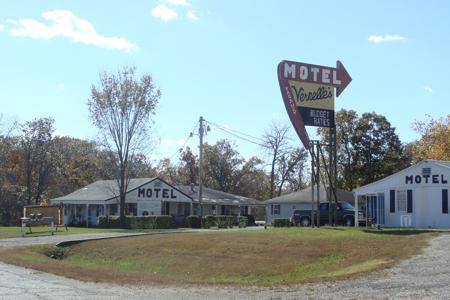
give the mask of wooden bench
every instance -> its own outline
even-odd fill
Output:
[[[22,217],[21,220],[21,234],[23,238],[25,234],[24,231],[24,227],[28,227],[29,229],[29,233],[33,233],[31,227],[34,226],[39,226],[46,225],[50,226],[51,230],[51,235],[54,235],[54,232],[58,230],[58,227],[65,227],[66,231],[68,231],[67,225],[55,225],[53,217],[43,217],[42,215],[38,214],[30,214],[29,217]]]

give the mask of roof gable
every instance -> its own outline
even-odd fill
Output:
[[[379,186],[383,186],[390,181],[398,177],[404,177],[405,175],[409,175],[419,173],[424,168],[432,168],[432,170],[438,169],[443,170],[450,170],[450,161],[428,160],[423,160],[414,165],[411,166],[399,171],[399,172],[395,173],[377,181],[368,184],[354,189],[353,192],[358,193],[364,193],[364,190],[377,188]]]
[[[99,180],[73,192],[65,196],[52,199],[53,202],[62,201],[104,201],[115,198],[119,196],[119,188],[116,180]],[[127,189],[127,194],[144,185],[156,179],[157,178],[137,178],[135,179],[130,179]]]

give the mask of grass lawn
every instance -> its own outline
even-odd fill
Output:
[[[57,232],[54,233],[57,235],[75,234],[84,233],[89,233],[112,232],[129,232],[132,230],[120,229],[109,229],[93,228],[73,227],[69,227],[67,232],[64,227],[60,227]],[[0,226],[0,239],[7,238],[21,237],[21,228],[12,226]],[[51,228],[47,226],[32,226],[32,233],[29,233],[29,229],[26,227],[24,228],[25,236],[34,236],[51,235]]]
[[[64,258],[60,260],[48,258],[44,253],[54,249],[54,246],[37,246],[5,250],[0,253],[0,260],[11,263],[82,280],[142,285],[150,283],[177,284],[191,283],[202,284],[271,285],[297,283],[324,279],[348,277],[393,265],[401,260],[418,253],[426,246],[429,238],[440,233],[408,230],[384,230],[380,232],[345,228],[314,229],[308,228],[276,228],[267,230],[226,230],[203,232],[146,236],[86,242],[57,250],[64,251]]]

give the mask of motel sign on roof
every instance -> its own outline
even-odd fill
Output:
[[[340,61],[337,61],[337,67],[335,68],[290,61],[282,61],[278,66],[278,77],[281,91],[284,102],[292,123],[305,148],[309,149],[309,138],[304,125],[311,126],[335,128],[334,117],[334,88],[336,88],[336,96],[339,96],[346,87],[351,82],[351,78]]]

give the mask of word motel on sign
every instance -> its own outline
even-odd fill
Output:
[[[337,69],[300,63],[292,64],[285,62],[284,65],[284,78],[289,78],[287,79],[306,81],[320,84],[339,85],[341,84],[341,80],[337,79]]]

